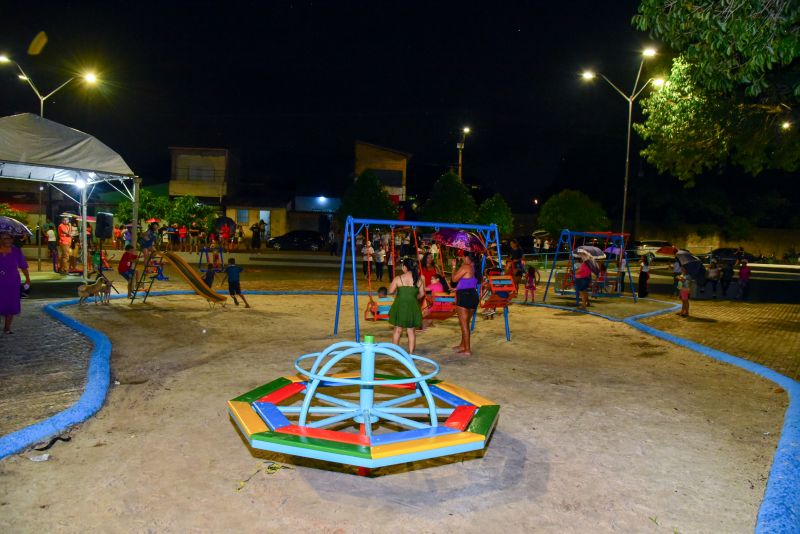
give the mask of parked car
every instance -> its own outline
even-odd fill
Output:
[[[641,257],[647,255],[654,259],[672,259],[674,255],[669,255],[659,254],[658,251],[663,247],[673,247],[672,243],[662,240],[642,240],[638,241],[634,241],[630,243],[630,249],[634,251],[635,257]]]
[[[720,248],[712,250],[709,254],[709,260],[713,259],[720,263],[735,264],[738,260],[736,248]],[[741,257],[749,262],[754,262],[757,258],[750,253],[744,252]]]
[[[271,238],[267,242],[267,246],[279,250],[306,250],[317,251],[323,249],[325,244],[325,240],[319,232],[306,230],[295,230],[281,236]]]

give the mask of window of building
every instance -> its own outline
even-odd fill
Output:
[[[249,223],[249,210],[245,209],[237,209],[236,218],[238,224],[245,225]]]

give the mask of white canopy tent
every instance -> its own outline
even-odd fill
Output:
[[[88,268],[87,236],[86,231],[87,203],[97,184],[106,183],[131,200],[133,205],[132,221],[138,221],[138,197],[140,181],[119,155],[94,137],[74,129],[29,113],[24,113],[0,118],[0,178],[43,182],[55,188],[78,204],[81,216],[81,245],[85,280]],[[137,224],[132,227],[132,238],[135,243]],[[73,196],[64,190],[73,189]]]

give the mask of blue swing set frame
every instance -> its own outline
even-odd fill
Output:
[[[574,245],[574,239],[577,237],[599,239],[604,240],[620,250],[620,255],[625,261],[626,270],[631,292],[634,302],[637,302],[637,295],[634,289],[630,268],[625,247],[625,240],[623,235],[610,233],[584,232],[580,232],[563,229],[560,234],[549,275],[542,302],[546,302],[547,297],[553,277],[559,255],[561,254],[562,244],[566,244],[569,252],[569,261],[573,273],[575,272]],[[620,297],[623,289],[619,286],[625,284],[618,284],[618,289],[615,293],[592,293],[592,296]],[[577,293],[573,290],[562,290],[554,289],[554,292],[564,295],[575,294],[576,302],[579,298]],[[604,284],[607,284],[607,278]]]
[[[449,223],[394,220],[368,219],[361,219],[348,216],[345,223],[344,233],[342,243],[342,250],[335,319],[333,334],[337,336],[338,330],[341,302],[343,291],[343,284],[348,244],[349,242],[352,272],[355,333],[355,339],[361,339],[358,294],[355,238],[363,230],[371,225],[393,228],[410,228],[413,232],[420,228],[432,228],[436,231],[442,228],[460,229],[477,232],[483,239],[488,249],[492,246],[496,248],[499,266],[502,273],[503,265],[499,241],[499,232],[496,224],[484,225],[457,224]],[[506,339],[510,342],[510,332],[508,318],[508,308],[504,307],[504,315]],[[481,279],[486,265],[486,254],[482,254],[480,271],[475,273],[476,278]],[[474,330],[476,314],[472,318],[471,330]]]

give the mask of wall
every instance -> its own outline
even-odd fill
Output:
[[[407,168],[408,156],[399,152],[360,142],[356,142],[355,149],[355,172],[356,176],[360,176],[363,172],[369,169],[394,170],[402,172],[402,187],[399,188],[391,187],[386,188],[390,195],[396,195],[402,200],[406,200]]]
[[[228,206],[226,209],[226,215],[235,221],[237,220],[237,211],[240,209],[248,209],[248,224],[243,224],[246,238],[249,239],[252,233],[248,228],[259,221],[259,215],[262,210],[270,212],[270,237],[280,236],[288,232],[287,225],[287,212],[286,208],[278,207],[273,207],[269,208],[265,207]]]
[[[792,248],[796,251],[800,251],[800,230],[756,228],[749,239],[735,240],[729,240],[717,234],[706,236],[701,236],[687,228],[679,229],[660,229],[643,227],[639,239],[661,239],[669,241],[679,248],[685,248],[693,252],[705,253],[716,248],[729,247],[735,248],[741,246],[748,252],[754,255],[781,258]]]
[[[223,149],[188,149],[172,148],[172,172],[169,184],[169,196],[193,195],[199,197],[216,197],[221,198],[227,194],[227,185],[226,181],[228,160],[227,151]]]

